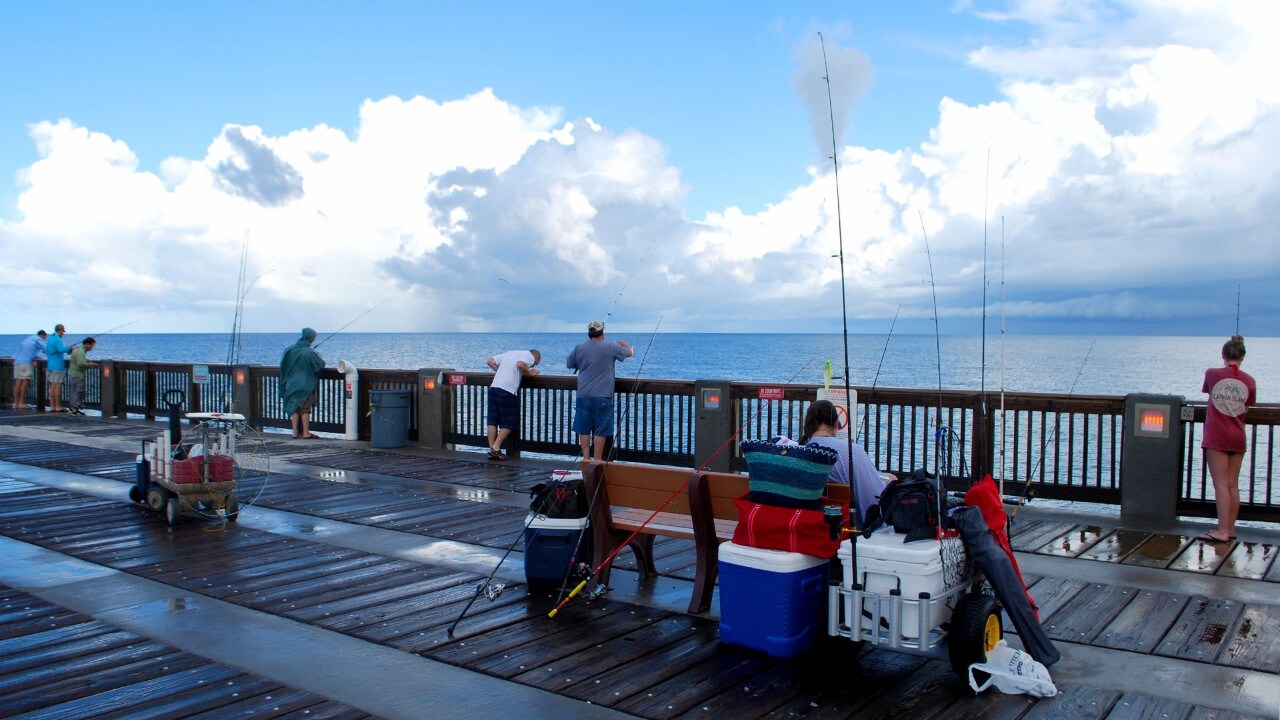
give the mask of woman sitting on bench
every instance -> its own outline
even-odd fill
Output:
[[[849,473],[852,466],[858,509],[858,526],[862,526],[869,508],[876,503],[885,486],[881,475],[863,447],[856,442],[852,443],[852,464],[849,455],[850,443],[848,439],[836,437],[839,418],[835,405],[828,400],[818,400],[810,405],[805,416],[803,434],[800,440],[800,445],[815,445],[838,452],[838,460],[831,466],[828,481],[849,485]]]

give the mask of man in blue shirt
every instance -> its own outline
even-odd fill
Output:
[[[21,343],[19,351],[15,359],[15,368],[14,372],[15,382],[13,409],[29,409],[35,407],[25,403],[25,399],[28,388],[35,375],[35,359],[44,358],[47,333],[43,330],[39,330],[36,334],[27,338]]]
[[[62,406],[63,387],[66,383],[67,375],[66,355],[70,352],[71,348],[62,340],[66,328],[60,323],[55,326],[55,334],[47,339],[45,348],[47,357],[47,364],[51,412],[71,412]]]
[[[624,340],[609,342],[604,339],[605,324],[596,319],[589,324],[587,341],[579,344],[571,352],[567,361],[567,368],[578,371],[578,383],[573,430],[578,434],[584,460],[591,461],[593,448],[595,461],[602,462],[606,441],[614,436],[614,412],[613,395],[615,387],[615,362],[633,356],[633,348]]]

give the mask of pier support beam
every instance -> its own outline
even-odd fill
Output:
[[[454,395],[448,382],[448,373],[452,372],[452,368],[424,368],[418,370],[418,391],[417,416],[418,441],[420,446],[433,449],[453,450],[452,444],[446,446],[443,437],[446,429],[453,418],[453,407]]]
[[[694,455],[694,467],[701,468],[719,450],[735,431],[733,407],[730,394],[731,382],[726,380],[697,380],[694,385],[696,412]],[[710,462],[705,469],[716,472],[729,472],[732,452],[727,448]]]
[[[14,371],[14,362],[6,359],[5,361],[0,361],[0,402],[7,406],[22,402],[22,400],[13,396],[15,388]]]
[[[1120,481],[1122,520],[1146,526],[1175,522],[1184,455],[1181,413],[1183,398],[1179,396],[1130,394],[1125,399],[1123,454]]]

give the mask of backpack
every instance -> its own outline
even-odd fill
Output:
[[[578,519],[587,517],[589,509],[585,484],[580,475],[569,478],[554,478],[548,482],[535,485],[530,492],[530,510],[536,515],[553,519]]]
[[[938,480],[917,469],[910,476],[888,484],[879,499],[879,504],[870,509],[866,523],[866,535],[882,525],[890,525],[898,534],[905,534],[904,543],[927,539],[938,539],[943,509]]]

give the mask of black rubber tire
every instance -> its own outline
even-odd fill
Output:
[[[238,500],[235,495],[231,495],[228,499],[226,506],[226,517],[229,522],[236,522],[238,519],[238,515],[240,510]]]
[[[165,505],[165,514],[166,520],[170,526],[176,526],[181,519],[182,509],[182,502],[176,497],[170,496]]]
[[[128,496],[130,500],[136,503],[141,503],[144,499],[140,490],[139,486],[135,484],[129,488]]]
[[[153,510],[159,512],[163,512],[169,495],[164,489],[157,486],[153,486],[149,489],[145,499],[147,506]]]
[[[964,680],[968,682],[968,669],[971,664],[985,662],[987,658],[987,653],[1003,636],[1003,627],[1001,619],[1001,608],[996,598],[989,595],[975,594],[964,596],[957,604],[951,618],[947,640],[949,658],[953,671]]]

